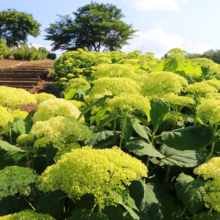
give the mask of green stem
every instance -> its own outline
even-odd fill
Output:
[[[114,119],[114,140],[116,141],[117,138],[116,133],[116,119]]]
[[[35,209],[31,203],[22,195],[21,195],[23,199],[27,202],[32,209],[35,210]]]
[[[148,168],[150,157],[148,154],[146,162],[146,167]]]
[[[9,132],[10,140],[10,144],[12,144],[12,131],[10,125],[9,128]]]
[[[28,155],[27,144],[25,142],[25,147],[27,154],[27,159],[28,167],[30,168],[29,156]]]
[[[120,142],[119,146],[120,150],[122,147],[122,142],[124,137],[125,123],[126,125],[127,113],[124,118],[122,130]]]
[[[212,207],[208,210],[207,214],[211,215],[213,208]]]
[[[102,206],[98,205],[98,212],[101,212],[101,207]]]
[[[169,175],[170,167],[168,164],[167,169],[165,179],[164,181],[165,183],[168,182]]]

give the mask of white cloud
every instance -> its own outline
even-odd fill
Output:
[[[207,51],[207,50],[214,49],[211,45],[208,45],[202,42],[200,44],[196,44],[195,47],[194,53],[200,53],[201,54]]]
[[[136,34],[140,37],[136,37],[130,40],[129,41],[129,45],[124,46],[122,50],[124,52],[129,52],[133,51],[137,49],[142,50],[143,53],[148,52],[150,51],[155,53],[156,58],[161,58],[165,53],[171,49],[176,47],[184,49],[183,47],[185,43],[181,36],[177,35],[173,36],[167,34],[161,29],[153,29],[145,33],[141,32],[137,32]]]
[[[133,8],[134,8],[139,11],[160,10],[177,10],[179,9],[179,5],[177,4],[176,0],[122,0],[128,7]],[[182,1],[186,2],[189,0],[184,0]]]

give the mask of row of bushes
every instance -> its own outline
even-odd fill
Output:
[[[56,54],[52,54],[44,47],[39,47],[39,49],[35,48],[34,46],[30,46],[26,44],[24,44],[20,47],[12,48],[8,48],[5,43],[3,39],[0,39],[0,59],[7,58],[5,59],[12,58],[16,60],[29,60],[27,61],[36,60],[42,60],[46,58],[51,59],[56,59]]]

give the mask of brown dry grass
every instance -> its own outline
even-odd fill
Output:
[[[32,61],[28,61],[16,60],[12,60],[2,59],[4,60],[0,60],[0,69],[3,68],[13,68],[17,66],[17,65],[20,66],[32,66],[52,68],[53,66],[54,60],[50,60],[44,59],[46,60]],[[19,64],[21,65],[18,65]]]

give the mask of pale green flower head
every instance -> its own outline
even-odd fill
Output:
[[[72,117],[76,119],[78,118],[81,112],[79,111],[77,107],[76,107],[71,103],[70,102],[63,99],[57,99],[59,98],[55,99],[51,99],[44,101],[38,106],[38,110],[37,111],[34,115],[33,118],[33,122],[35,123],[38,121],[45,121],[53,117],[59,116]],[[82,117],[80,120],[80,122],[84,122],[84,118]]]
[[[0,220],[54,220],[56,219],[51,216],[47,214],[38,213],[31,210],[23,210],[25,211],[21,211],[21,212],[8,215],[0,217]]]
[[[92,73],[92,75],[94,78],[109,77],[118,77],[127,78],[131,78],[135,75],[133,66],[129,64],[101,64],[96,67],[96,71]]]
[[[23,89],[18,89],[10,87],[0,86],[0,104],[2,105],[7,103],[8,104],[13,107],[17,106],[15,105],[27,104],[31,103],[36,104],[37,102],[34,96],[30,93]]]
[[[28,196],[29,195],[31,191],[30,184],[36,182],[38,178],[38,176],[34,173],[32,169],[25,167],[11,166],[7,166],[7,167],[0,171],[0,180],[1,178],[0,185],[0,200],[5,197],[9,196],[13,196],[17,193],[19,193],[22,195]]]
[[[209,99],[220,100],[220,93],[208,93],[205,95],[205,99]]]
[[[168,94],[163,97],[163,100],[171,105],[174,110],[180,112],[182,108],[186,106],[186,107],[190,108],[190,109],[194,107],[195,103],[195,102],[192,98],[184,96],[179,96],[172,93],[170,94]]]
[[[214,208],[217,212],[220,208],[220,183],[219,185],[220,179],[220,157],[215,157],[211,159],[208,162],[201,165],[194,170],[194,173],[198,175],[201,175],[205,180],[209,180],[206,183],[205,187],[208,189],[208,193],[203,198],[206,203],[206,207],[210,208]]]
[[[106,57],[101,57],[97,59],[97,64],[111,64],[112,63],[111,59],[110,59]]]
[[[126,61],[125,59],[123,63],[125,64],[129,64],[133,66],[138,65],[139,60],[137,59],[126,59]]]
[[[215,88],[219,91],[220,89],[220,80],[206,80],[208,81],[204,81],[202,82],[206,83],[211,86]]]
[[[69,85],[67,89],[67,90],[71,88],[77,89],[76,90],[80,88],[89,89],[90,87],[90,85],[85,79],[81,78],[75,78],[68,81]]]
[[[65,77],[63,77],[59,79],[59,82],[67,82],[69,80]]]
[[[75,77],[75,75],[71,73],[69,73],[69,75],[68,73],[66,77],[69,79],[71,79]]]
[[[130,113],[136,110],[137,111],[144,115],[146,114],[146,111],[151,109],[150,103],[148,99],[143,96],[139,94],[133,94],[123,93],[110,99],[107,103],[112,109],[116,109],[119,108],[124,112],[128,112]]]
[[[79,199],[84,195],[90,193],[94,195],[96,204],[99,204],[102,208],[106,205],[116,205],[120,199],[119,194],[125,189],[125,185],[130,185],[131,181],[135,179],[139,179],[142,177],[147,177],[147,167],[139,160],[125,153],[116,147],[109,149],[93,149],[89,147],[84,147],[80,149],[73,149],[72,152],[64,154],[57,163],[47,168],[41,176],[38,182],[38,187],[45,192],[60,190],[64,191],[70,198]]]
[[[104,78],[100,78],[96,81],[94,86],[90,92],[88,97],[86,97],[86,101],[89,102],[95,101],[98,98],[104,97],[106,95],[118,95],[122,93],[139,94],[140,88],[140,86],[133,80],[128,78],[124,78],[112,77],[113,78],[107,77],[102,77]]]
[[[190,85],[186,88],[186,92],[187,91],[191,93],[192,93],[197,96],[203,96],[208,93],[216,93],[219,91],[214,87],[212,86],[207,83],[203,82],[199,82],[201,83],[195,83]]]
[[[86,105],[85,103],[80,101],[74,100],[67,100],[74,105],[74,106],[78,108],[83,107],[87,106]]]
[[[57,116],[58,117],[53,117],[46,121],[39,121],[34,124],[29,134],[30,141],[34,141],[35,138],[39,139],[35,142],[34,147],[37,148],[42,147],[46,147],[47,144],[51,143],[55,144],[54,146],[58,148],[65,147],[66,142],[67,143],[76,142],[80,140],[86,140],[90,137],[91,133],[88,128],[88,127],[84,125],[79,122],[74,118],[69,117]]]
[[[13,110],[15,111],[11,111],[13,112],[11,113],[14,118],[21,118],[23,120],[26,118],[29,113],[25,111],[17,110]]]
[[[206,58],[196,58],[191,60],[191,64],[195,67],[201,67],[202,66],[209,67],[214,64],[214,61],[211,60]]]
[[[4,130],[8,128],[8,124],[9,122],[13,122],[14,119],[13,115],[9,112],[8,112],[7,108],[0,106],[0,125],[3,129]]]
[[[153,59],[155,55],[155,53],[153,52],[146,52],[145,54],[147,55],[145,56],[151,59]]]
[[[211,124],[209,125],[218,124],[220,121],[220,100],[205,100],[202,104],[197,107],[197,113],[198,117],[200,117],[204,122],[209,123]]]
[[[30,143],[29,139],[29,135],[27,134],[21,134],[16,140],[17,143],[20,144],[27,144],[29,141]]]
[[[40,103],[49,99],[56,99],[56,96],[53,95],[48,93],[42,92],[44,93],[38,93],[40,94],[36,93],[32,95],[34,95],[37,102]]]
[[[167,94],[171,93],[178,94],[183,90],[184,86],[185,86],[189,85],[186,79],[174,73],[170,72],[166,72],[160,71],[162,72],[153,72],[146,76],[141,76],[138,81],[138,79],[136,79],[141,87],[141,94],[145,96],[152,96],[160,98]]]

